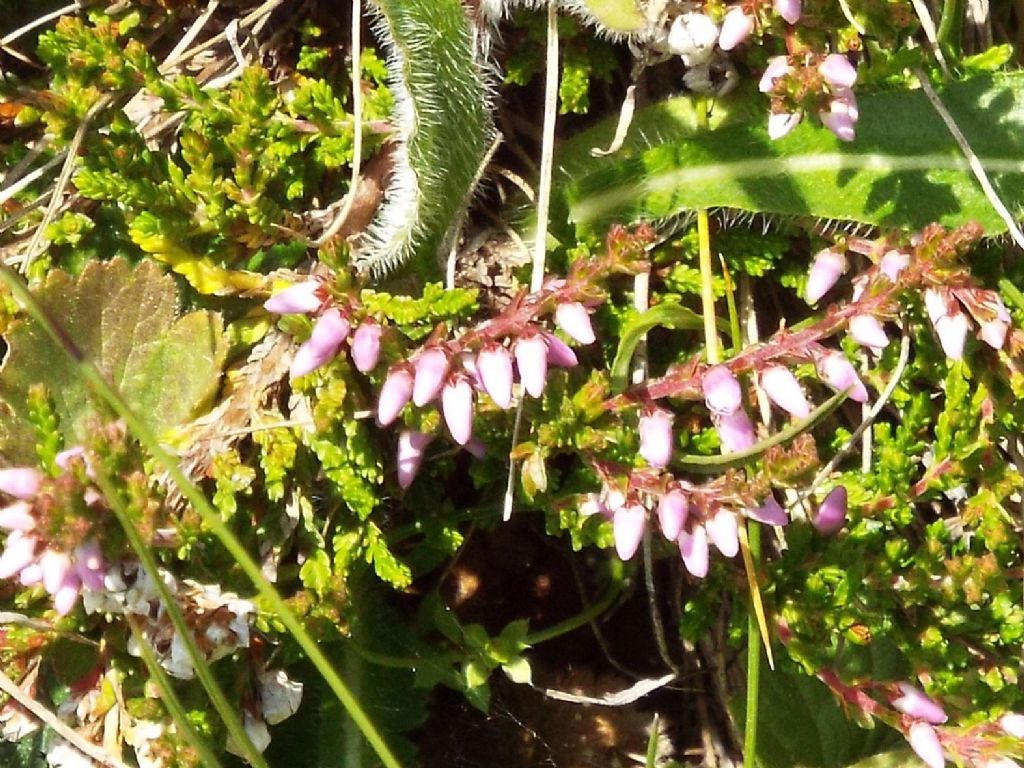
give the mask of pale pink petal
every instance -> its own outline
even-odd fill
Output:
[[[753,447],[756,443],[756,434],[754,426],[746,412],[740,408],[735,413],[715,416],[714,421],[719,437],[723,453],[735,453],[745,451]]]
[[[707,406],[712,413],[722,415],[735,413],[740,407],[742,402],[742,392],[739,382],[728,367],[721,365],[716,365],[707,369],[702,376],[702,388]]]
[[[777,13],[789,24],[796,24],[801,15],[802,9],[802,5],[801,0],[773,0],[773,5]]]
[[[924,722],[915,722],[910,727],[908,735],[908,741],[913,750],[924,762],[930,768],[943,768],[945,761],[944,754],[937,733],[932,726]]]
[[[604,514],[608,511],[603,502],[599,494],[592,493],[584,496],[580,502],[578,509],[579,514],[585,517],[591,516],[595,514]]]
[[[615,548],[620,559],[627,561],[633,557],[639,547],[643,537],[646,520],[646,510],[639,503],[628,506],[622,507],[615,511],[612,519]]]
[[[657,513],[661,530],[667,540],[677,540],[683,529],[688,516],[689,505],[686,495],[678,489],[674,489],[662,496],[657,509]]]
[[[673,449],[673,435],[672,431],[673,415],[667,411],[659,408],[655,408],[641,415],[638,428],[640,441],[639,453],[651,466],[660,468],[666,466],[670,463]]]
[[[857,80],[857,70],[849,61],[846,56],[839,54],[829,54],[818,67],[818,71],[830,85],[841,88],[851,88]]]
[[[857,343],[875,350],[880,350],[888,345],[889,340],[881,323],[873,315],[862,314],[852,318],[849,323],[850,334]]]
[[[0,468],[0,492],[22,500],[31,500],[38,494],[43,478],[42,473],[34,468],[23,467]]]
[[[802,112],[791,113],[785,112],[783,113],[770,113],[768,121],[768,135],[771,140],[778,140],[789,134],[802,120]]]
[[[277,314],[311,313],[317,310],[321,305],[323,301],[320,281],[311,280],[294,284],[278,292],[265,302],[263,306],[267,311]]]
[[[909,266],[910,260],[910,255],[896,250],[889,250],[883,256],[879,263],[879,270],[883,274],[893,283],[897,282],[900,274]]]
[[[901,682],[898,687],[903,695],[892,702],[894,708],[903,713],[915,719],[924,721],[934,725],[944,724],[947,720],[947,715],[941,706],[919,689],[905,682]]]
[[[54,607],[58,614],[62,616],[68,614],[74,607],[80,593],[81,585],[78,579],[74,574],[70,574],[53,594]]]
[[[65,580],[71,569],[71,560],[66,554],[48,549],[40,556],[39,561],[42,571],[44,587],[49,594],[55,594]]]
[[[818,532],[824,535],[831,535],[839,531],[845,525],[848,506],[848,495],[845,487],[839,484],[824,499],[818,509],[817,513],[812,520],[812,524]]]
[[[482,459],[486,457],[487,450],[486,445],[483,441],[476,437],[472,437],[464,446],[467,452],[477,459]]]
[[[768,397],[778,406],[795,417],[802,419],[807,418],[810,413],[810,407],[796,378],[790,370],[782,366],[776,365],[769,367],[762,372],[760,379],[761,385]]]
[[[513,363],[511,354],[506,348],[498,344],[488,344],[482,349],[477,358],[476,367],[485,390],[494,402],[502,409],[509,409],[512,399],[513,371]]]
[[[963,312],[958,311],[953,314],[948,314],[935,321],[934,326],[942,348],[946,356],[952,360],[960,360],[963,356],[965,342],[969,328],[969,321]]]
[[[702,525],[696,525],[691,533],[685,530],[681,532],[677,541],[684,565],[689,573],[697,578],[705,578],[709,569],[709,551],[707,533]]]
[[[741,7],[735,6],[728,11],[723,20],[718,43],[720,48],[725,51],[732,50],[745,41],[753,30],[754,26],[754,19],[745,13]]]
[[[980,331],[982,339],[991,347],[998,350],[1003,348],[1009,329],[1009,324],[1000,320],[994,320],[982,323]]]
[[[760,508],[746,510],[746,515],[751,519],[767,525],[780,526],[785,526],[789,523],[789,519],[784,509],[776,500],[773,496],[768,496]]]
[[[1004,715],[999,719],[999,724],[1004,732],[1013,737],[1024,740],[1024,714],[1015,713],[1011,712]]]
[[[834,351],[828,353],[818,361],[818,373],[824,382],[837,391],[849,390],[849,397],[853,400],[862,403],[868,401],[868,393],[851,362],[840,352]]]
[[[403,365],[390,370],[380,392],[377,411],[377,423],[381,426],[388,426],[394,421],[411,398],[414,384],[412,373]]]
[[[43,578],[42,569],[38,562],[32,562],[21,570],[18,575],[20,583],[24,586],[29,587],[41,583]]]
[[[415,372],[412,400],[415,405],[421,407],[434,400],[440,393],[448,373],[449,365],[448,355],[441,349],[437,347],[427,347],[413,361]]]
[[[704,526],[711,541],[724,556],[730,558],[734,557],[739,551],[738,523],[735,514],[730,510],[720,508],[706,521]]]
[[[783,77],[794,70],[789,64],[786,56],[776,56],[769,60],[768,64],[759,82],[759,90],[763,93],[770,93],[774,88],[775,80]]]
[[[460,445],[465,445],[472,436],[473,414],[473,390],[467,378],[462,375],[455,375],[442,390],[442,411],[447,425],[453,439]]]
[[[333,359],[350,331],[350,325],[337,308],[330,308],[315,323],[310,338],[300,347],[291,365],[290,376],[293,379],[306,375]]]
[[[529,395],[538,398],[542,396],[546,383],[548,346],[541,334],[530,334],[517,340],[514,349],[514,353],[523,387]]]
[[[33,505],[26,501],[18,501],[1,509],[0,510],[0,528],[10,531],[28,532],[35,527],[35,519],[31,513]]]
[[[809,271],[805,294],[808,302],[815,305],[835,284],[847,268],[847,261],[844,254],[831,248],[827,248],[817,253]]]
[[[8,536],[5,548],[0,557],[0,579],[6,579],[13,576],[35,560],[35,552],[37,541],[35,537],[21,535],[20,533],[14,532]]]
[[[379,323],[371,319],[367,319],[360,324],[353,335],[351,343],[351,354],[354,366],[361,372],[366,373],[374,369],[379,361],[382,334],[383,328]]]
[[[423,459],[426,448],[432,439],[431,435],[411,430],[403,430],[399,435],[397,455],[397,477],[399,486],[404,490],[408,489],[418,472]]]
[[[570,337],[581,344],[588,345],[593,343],[596,339],[590,319],[589,314],[583,304],[578,302],[569,302],[558,305],[555,311],[555,320],[559,327]]]
[[[98,591],[103,589],[106,566],[101,549],[95,540],[91,540],[76,548],[74,555],[75,565],[75,571],[84,586],[89,590]]]
[[[820,112],[819,116],[822,122],[836,137],[845,142],[852,142],[855,138],[855,120],[848,112],[842,111],[829,111],[827,112]]]
[[[578,358],[573,350],[556,336],[545,331],[540,332],[547,343],[547,362],[549,366],[564,368],[571,368],[578,365]]]

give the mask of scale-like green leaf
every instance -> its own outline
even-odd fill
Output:
[[[887,227],[915,229],[934,221],[951,227],[975,219],[992,235],[1007,229],[976,182],[961,151],[922,91],[909,90],[862,96],[856,141],[845,144],[813,120],[806,120],[786,138],[772,142],[767,135],[765,114],[742,121],[729,120],[719,129],[695,134],[685,129],[674,136],[665,132],[663,119],[655,132],[638,131],[632,144],[613,156],[591,160],[578,147],[570,148],[570,162],[561,162],[569,219],[583,229],[600,233],[613,223],[666,219],[693,210],[720,207],[758,213],[849,221]],[[1005,204],[1018,217],[1024,210],[1024,73],[972,78],[946,87],[939,94],[982,163]]]
[[[90,262],[76,280],[62,271],[53,271],[35,294],[49,316],[55,320],[86,358],[93,360],[151,428],[159,433],[191,418],[216,390],[227,347],[220,315],[200,310],[178,317],[178,297],[174,279],[162,273],[157,264],[147,261],[133,269],[125,260],[118,259],[107,262]],[[25,319],[12,326],[5,338],[8,348],[0,373],[0,452],[9,463],[34,463],[35,434],[27,417],[27,393],[32,384],[43,383],[53,400],[67,445],[79,443],[97,413],[87,389],[75,372],[75,364],[36,321]]]

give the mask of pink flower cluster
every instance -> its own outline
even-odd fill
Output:
[[[32,467],[0,468],[0,493],[12,497],[14,501],[0,510],[0,527],[8,532],[4,550],[0,556],[0,579],[7,579],[17,576],[23,586],[41,585],[53,597],[55,610],[61,615],[66,615],[74,606],[82,589],[103,590],[106,565],[100,548],[96,540],[89,540],[76,547],[70,554],[50,546],[39,533],[34,503],[43,489],[45,479],[42,473]],[[72,456],[81,453],[80,449],[72,449],[58,455],[58,464],[67,466]],[[86,502],[92,504],[99,501],[99,496],[93,492]]]
[[[768,133],[772,140],[782,138],[800,123],[804,115],[804,101],[813,103],[821,122],[841,140],[848,142],[855,138],[855,125],[859,116],[858,106],[852,88],[857,78],[856,70],[845,55],[833,53],[826,56],[815,65],[796,67],[788,56],[778,56],[771,59],[759,82],[759,91],[777,96],[777,102],[769,116]]]
[[[747,3],[729,7],[723,19],[718,43],[720,48],[725,51],[733,50],[745,41],[753,31],[756,25],[756,17]],[[802,0],[772,0],[772,5],[775,13],[790,25],[795,25],[799,20],[802,14]]]
[[[338,354],[346,340],[349,339],[352,362],[358,371],[366,373],[377,366],[383,329],[374,319],[368,318],[361,322],[353,334],[347,313],[337,306],[332,305],[324,285],[316,279],[294,284],[275,294],[264,303],[264,308],[275,314],[300,314],[317,315],[308,340],[299,347],[290,369],[290,377],[294,379],[307,374],[326,364]]]

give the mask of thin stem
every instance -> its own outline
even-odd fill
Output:
[[[942,7],[937,35],[937,41],[939,45],[948,48],[955,56],[959,56],[963,14],[963,0],[944,0]]]
[[[64,6],[42,16],[22,26],[6,35],[0,39],[0,47],[6,47],[23,35],[42,25],[60,17],[80,10],[79,2],[75,2]]]
[[[0,265],[0,281],[8,287],[15,298],[77,365],[77,373],[108,406],[118,415],[190,502],[206,526],[218,539],[246,574],[269,608],[290,633],[329,686],[372,747],[386,768],[400,768],[400,764],[382,737],[317,644],[305,629],[298,617],[263,574],[260,568],[195,484],[185,476],[175,459],[164,449],[155,435],[128,405],[118,391],[113,388],[95,365],[87,359],[70,338],[53,322],[17,275],[7,267]]]
[[[541,289],[544,277],[548,219],[553,169],[554,139],[556,119],[559,71],[558,65],[559,47],[557,24],[557,3],[552,2],[548,4],[547,25],[545,96],[540,173],[537,200],[537,228],[533,259],[531,282],[531,291],[535,292]]]
[[[657,649],[662,659],[672,672],[677,676],[682,672],[674,662],[670,654],[658,605],[653,573],[653,560],[651,534],[650,525],[644,530],[643,543],[643,559],[645,584],[648,600],[648,608],[654,632]]]
[[[232,738],[250,764],[259,768],[269,768],[259,751],[248,736],[240,719],[217,682],[196,643],[192,628],[188,625],[175,598],[161,576],[158,565],[149,547],[134,524],[126,504],[105,471],[98,471],[95,479],[111,510],[124,531],[129,543],[155,587],[174,628],[184,647],[198,678]]]
[[[748,610],[747,623],[748,636],[747,641],[747,681],[744,738],[744,768],[755,768],[756,761],[761,659],[761,634],[758,620],[755,610]],[[748,519],[747,526],[747,535],[750,555],[756,573],[761,561],[761,535],[760,524]]]
[[[713,271],[710,234],[710,222],[706,209],[702,209],[697,212],[699,255],[699,264],[701,280],[701,297],[707,361],[713,365],[721,362],[721,353],[716,324],[715,298],[713,287]],[[705,97],[697,96],[697,121],[700,128],[705,129],[709,127],[708,105]]]

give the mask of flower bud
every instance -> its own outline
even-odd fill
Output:
[[[310,337],[299,349],[291,365],[290,376],[293,379],[306,375],[333,359],[350,331],[350,325],[337,308],[330,308],[316,321]]]
[[[18,532],[13,532],[8,536],[5,548],[0,557],[0,579],[7,579],[17,574],[24,568],[35,560],[35,550],[37,542],[36,537],[23,535]]]
[[[801,121],[803,116],[801,112],[789,113],[791,112],[782,112],[780,113],[770,113],[768,120],[768,134],[770,139],[774,141],[783,138],[795,128]]]
[[[828,536],[838,532],[844,525],[846,520],[848,504],[848,495],[845,487],[839,484],[825,498],[819,507],[817,512],[811,523],[820,534]]]
[[[487,450],[486,445],[483,441],[476,437],[472,437],[464,446],[465,450],[476,459],[481,460],[485,458],[487,454]]]
[[[1003,348],[1009,329],[1009,323],[997,319],[984,322],[981,325],[980,333],[983,340],[991,347],[998,350]]]
[[[917,720],[921,720],[934,725],[943,724],[948,720],[947,715],[940,705],[917,688],[905,682],[900,682],[899,688],[903,695],[892,702],[893,707],[899,711]]]
[[[54,607],[58,614],[62,616],[67,615],[73,608],[77,600],[80,593],[81,585],[80,581],[75,573],[70,573],[53,594]]]
[[[734,513],[730,510],[720,508],[704,523],[709,539],[725,557],[732,558],[739,552],[738,523]]]
[[[863,403],[868,400],[868,393],[852,364],[840,351],[830,351],[818,361],[817,370],[820,377],[826,384],[838,391],[849,390],[849,397],[854,401]]]
[[[819,111],[819,117],[823,125],[831,131],[836,137],[845,142],[852,142],[855,138],[855,125],[856,119],[848,108],[841,102],[833,101],[829,111]]]
[[[818,67],[819,72],[829,85],[839,88],[851,88],[857,80],[857,70],[849,61],[846,56],[839,54],[829,54]]]
[[[915,722],[909,727],[908,741],[913,750],[929,768],[943,768],[945,760],[942,748],[937,734],[932,726],[924,722]]]
[[[35,519],[31,513],[32,505],[26,501],[19,501],[0,509],[0,528],[10,531],[19,531],[23,533],[30,531],[35,527]]]
[[[716,365],[707,369],[702,376],[702,388],[707,406],[713,414],[723,415],[733,413],[740,409],[742,398],[742,392],[739,382],[728,367],[721,365]]]
[[[801,0],[773,0],[773,6],[776,12],[789,24],[796,24],[801,15],[802,9]]]
[[[1015,738],[1024,740],[1024,714],[1011,712],[1002,716],[999,721],[999,725],[1005,733]]]
[[[889,250],[884,254],[879,263],[879,271],[887,277],[893,283],[897,282],[900,274],[909,266],[910,260],[910,255],[897,250]]]
[[[639,453],[651,466],[659,468],[665,467],[670,463],[673,447],[673,436],[672,431],[673,417],[671,413],[659,408],[654,408],[641,415],[639,422],[639,430],[640,442]]]
[[[374,369],[379,361],[381,342],[383,327],[373,319],[366,319],[357,327],[351,342],[351,354],[354,365],[359,372],[366,373]]]
[[[449,363],[448,357],[445,351],[436,346],[424,348],[416,357],[413,362],[415,373],[412,400],[415,405],[421,407],[434,400],[441,391],[448,373]]]
[[[31,500],[38,494],[43,478],[43,474],[34,468],[24,467],[0,468],[0,492],[22,500]]]
[[[593,343],[596,339],[588,312],[582,303],[576,302],[560,303],[555,310],[555,320],[559,327],[569,336],[581,344],[588,345]]]
[[[643,537],[646,521],[646,511],[641,504],[633,504],[621,507],[615,511],[612,518],[613,532],[616,551],[621,560],[627,561],[633,557],[639,547]]]
[[[403,430],[399,436],[397,454],[397,478],[399,486],[405,491],[409,488],[420,468],[426,448],[432,440],[432,435],[412,430]]]
[[[510,408],[512,398],[513,368],[512,356],[506,348],[496,343],[491,343],[484,346],[477,357],[476,367],[484,388],[493,401],[502,409]]]
[[[564,368],[571,368],[578,365],[578,358],[573,350],[556,336],[543,330],[541,333],[547,344],[547,354],[546,358],[549,366]]]
[[[597,514],[604,514],[608,511],[603,502],[599,494],[592,493],[586,495],[582,498],[578,507],[578,511],[581,516],[588,517]]]
[[[935,321],[934,326],[942,348],[946,356],[952,360],[960,360],[963,356],[966,337],[969,329],[969,322],[965,314],[959,310],[952,314],[948,314]]]
[[[534,333],[519,338],[516,342],[514,352],[521,382],[527,393],[536,398],[542,397],[546,382],[548,346],[541,334]]]
[[[63,553],[48,549],[40,556],[39,561],[42,571],[42,579],[44,587],[49,594],[55,594],[64,582],[71,569],[71,562],[69,557]]]
[[[831,248],[826,248],[817,253],[809,271],[805,294],[807,302],[814,305],[832,288],[847,268],[847,261],[844,254]]]
[[[766,68],[759,82],[759,90],[763,93],[769,93],[774,89],[775,81],[776,80],[785,76],[793,71],[786,56],[780,55],[770,59]]]
[[[691,67],[705,63],[710,59],[719,36],[718,26],[707,16],[700,13],[683,13],[675,18],[668,34],[667,41],[668,48],[672,53],[680,56],[687,67]]]
[[[810,407],[795,376],[785,367],[778,365],[773,365],[764,370],[760,377],[760,383],[765,392],[774,403],[787,412],[796,417],[802,419],[807,418],[810,413]]]
[[[946,290],[935,288],[929,288],[924,293],[924,300],[925,306],[929,319],[933,324],[939,319],[949,313],[949,306],[952,300],[951,296]]]
[[[857,343],[871,348],[876,351],[888,346],[889,340],[881,323],[872,315],[863,314],[853,317],[849,322],[849,330],[852,337]]]
[[[703,525],[696,525],[691,533],[685,530],[681,532],[677,541],[685,568],[692,575],[697,578],[705,578],[709,569],[709,550],[706,531]]]
[[[42,570],[37,560],[22,569],[18,575],[19,582],[26,587],[34,586],[42,582]]]
[[[688,516],[689,507],[687,497],[681,490],[674,489],[662,496],[657,509],[657,513],[661,530],[667,540],[677,540],[682,532]]]
[[[736,453],[751,449],[756,443],[756,434],[754,426],[744,409],[739,409],[735,413],[715,416],[714,421],[719,437],[723,453]]]
[[[768,496],[759,508],[746,510],[746,516],[751,519],[763,524],[784,527],[789,523],[789,519],[784,509],[776,500],[773,496]]]
[[[321,283],[315,279],[294,284],[276,293],[263,304],[266,310],[275,314],[306,314],[314,312],[320,307],[323,302],[321,295]]]
[[[732,50],[742,43],[748,38],[754,27],[754,21],[752,17],[746,14],[742,8],[734,5],[726,14],[723,20],[718,43],[723,52]]]
[[[377,416],[377,423],[382,427],[390,425],[398,416],[412,396],[414,384],[413,376],[405,365],[401,365],[390,370],[381,389],[378,401]]]
[[[466,376],[456,373],[445,386],[442,393],[442,412],[452,437],[458,444],[465,445],[472,436],[473,412],[473,390]]]
[[[76,548],[74,553],[75,571],[83,586],[92,591],[99,591],[104,589],[104,577],[106,566],[100,547],[95,540],[91,540]]]

